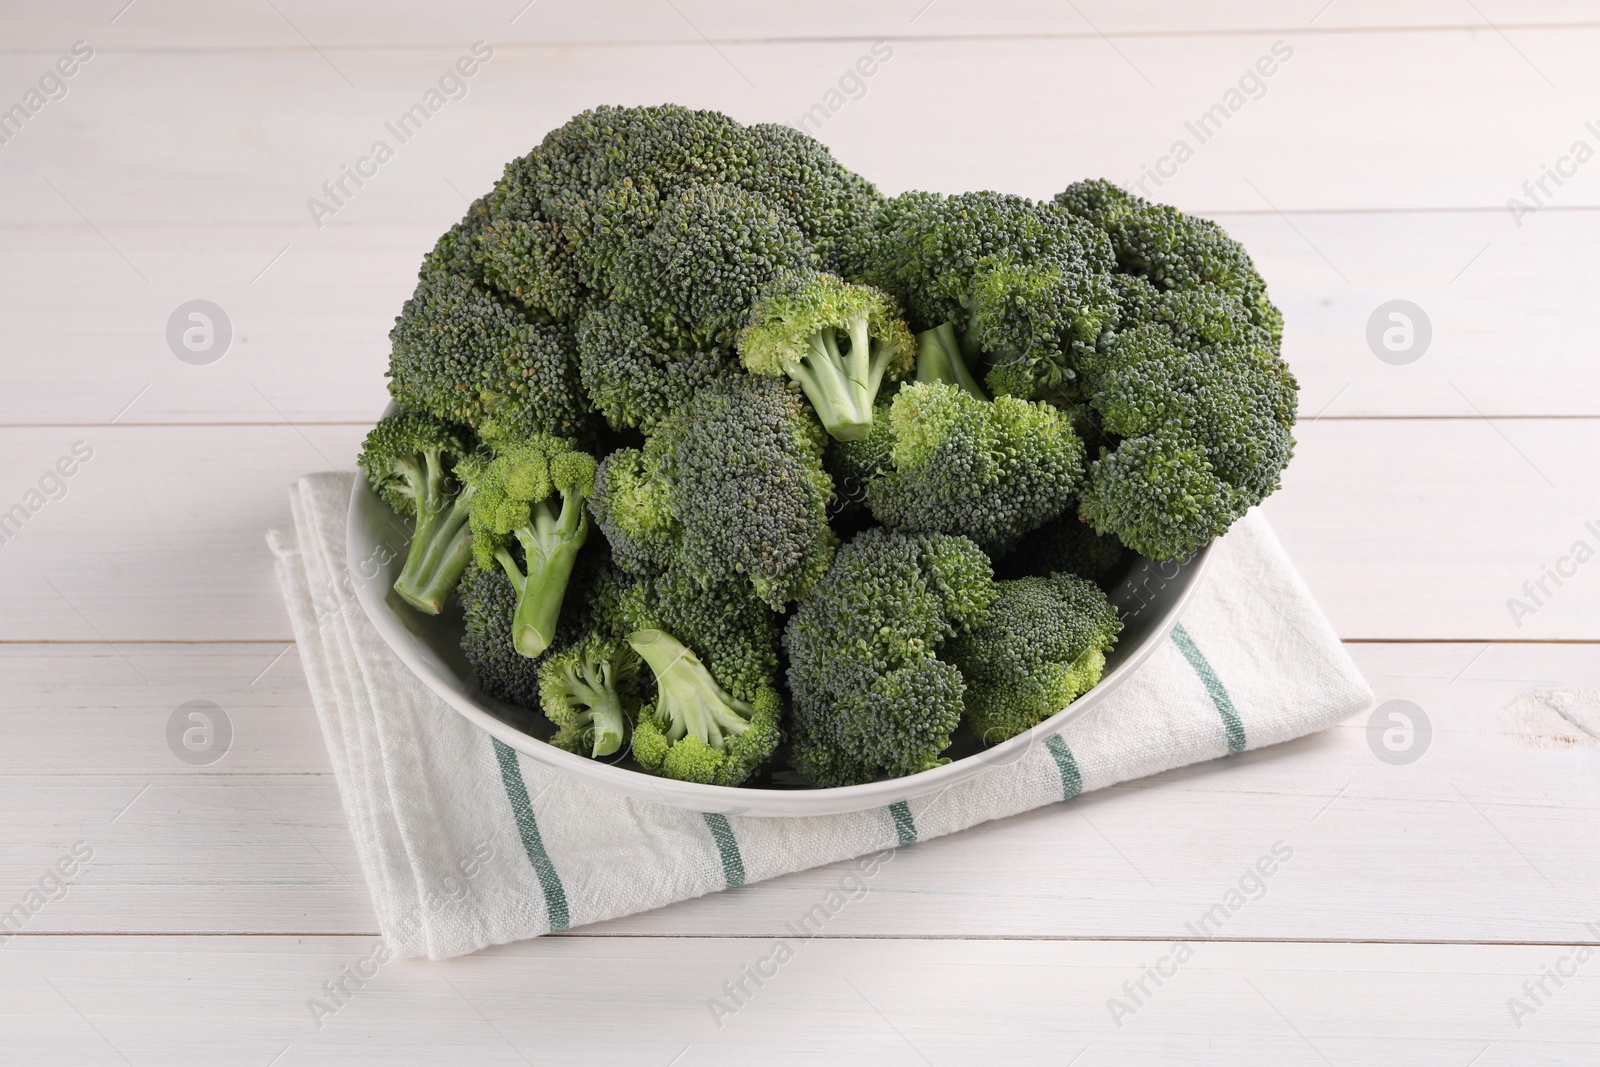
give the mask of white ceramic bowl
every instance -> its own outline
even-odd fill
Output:
[[[350,504],[347,549],[351,580],[363,609],[400,661],[461,715],[518,751],[596,786],[632,797],[704,812],[762,816],[809,816],[859,811],[937,792],[994,766],[1013,763],[1112,692],[1167,636],[1197,584],[1209,556],[1209,546],[1185,561],[1158,564],[1141,558],[1109,596],[1123,618],[1124,628],[1098,685],[1032,730],[985,750],[971,739],[958,739],[951,763],[914,775],[844,787],[818,789],[805,786],[791,773],[781,772],[757,784],[736,788],[683,782],[654,776],[634,766],[623,751],[611,763],[570,754],[543,741],[554,731],[540,713],[491,699],[479,692],[458,644],[465,624],[454,598],[441,616],[426,616],[405,603],[391,588],[404,560],[408,537],[406,524],[357,476]]]

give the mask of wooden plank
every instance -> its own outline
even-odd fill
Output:
[[[1571,948],[1201,943],[1171,977],[1117,1027],[1106,1003],[1170,950],[1164,945],[1107,942],[847,941],[804,943],[719,1026],[707,1005],[724,983],[774,953],[772,941],[552,939],[442,964],[366,963],[374,943],[357,938],[27,938],[11,943],[0,979],[9,1064],[240,1063],[329,1064],[381,1058],[384,1063],[738,1064],[776,1056],[784,1062],[908,1065],[947,1063],[1089,1064],[1392,1063],[1453,1067],[1466,1063],[1590,1064],[1600,1049],[1592,1022],[1592,960],[1516,1028],[1505,1004],[1540,967],[1572,956]],[[370,974],[318,1029],[306,1004],[359,963]]]
[[[10,390],[0,397],[0,423],[175,422],[371,421],[386,403],[387,332],[414,283],[416,264],[437,233],[431,225],[383,225],[331,228],[307,246],[294,226],[122,227],[109,231],[117,245],[138,249],[153,278],[186,279],[145,288],[93,233],[79,224],[10,228],[13,254],[0,264],[0,301],[11,323],[0,349],[10,355]],[[1600,377],[1585,319],[1562,310],[1583,305],[1600,276],[1600,211],[1538,217],[1518,233],[1503,215],[1485,213],[1220,216],[1221,221],[1250,249],[1286,316],[1285,354],[1302,383],[1302,417],[1600,415]],[[230,350],[215,364],[194,367],[175,358],[164,340],[165,321],[180,303],[202,295],[222,305],[236,334]],[[1368,322],[1381,305],[1397,298],[1417,303],[1427,317],[1432,340],[1415,363],[1384,363],[1367,344]],[[86,307],[77,294],[82,283],[94,287],[100,298]],[[289,249],[257,283],[250,282],[286,245]]]
[[[1599,638],[1600,572],[1583,567],[1529,617],[1513,619],[1506,602],[1584,538],[1597,540],[1584,523],[1599,522],[1600,476],[1590,462],[1600,427],[1594,420],[1453,420],[1321,421],[1301,426],[1297,458],[1266,510],[1336,628],[1345,638]],[[198,425],[180,428],[119,426],[0,428],[0,442],[11,467],[0,481],[0,513],[19,500],[80,439],[95,451],[57,501],[47,502],[0,551],[0,597],[12,608],[0,620],[0,640],[212,640],[287,641],[290,636],[262,536],[268,527],[287,523],[286,486],[306,470],[350,468],[365,426]]]
[[[383,126],[419,100],[463,51],[464,43],[400,51],[359,49],[102,55],[81,70],[66,98],[47,106],[9,143],[0,184],[0,223],[91,222],[118,244],[111,226],[139,223],[281,223],[301,226],[307,244],[325,237],[328,226],[379,221],[448,224],[463,208],[447,180],[469,195],[488,187],[504,165],[573,114],[598,103],[678,103],[723,109],[743,121],[795,122],[821,101],[833,110],[811,126],[841,159],[889,190],[996,188],[1047,197],[1078,177],[1099,175],[1130,182],[1186,136],[1195,154],[1156,192],[1194,210],[1499,207],[1586,134],[1584,100],[1600,77],[1589,60],[1599,29],[1520,30],[1513,41],[1489,31],[1283,37],[1294,54],[1205,138],[1185,129],[1225,97],[1271,48],[1275,36],[1129,39],[1113,48],[1100,38],[901,42],[851,101],[827,97],[868,48],[862,40],[757,44],[504,48],[467,85],[467,96],[445,106],[402,145]],[[319,232],[305,203],[382,137],[396,153]],[[1600,204],[1600,171],[1585,167],[1551,195],[1559,205]],[[0,82],[21,89],[41,76],[40,55],[0,55]],[[120,250],[141,272],[153,249],[127,240]],[[103,253],[131,287],[146,285],[107,248]],[[202,247],[188,277],[209,281]],[[145,271],[152,287],[184,280]]]
[[[1362,645],[1349,646],[1382,701],[1405,699],[1421,707],[1433,730],[1423,758],[1406,767],[1381,763],[1368,746],[1365,716],[1316,737],[1127,785],[899,852],[870,882],[870,892],[830,920],[827,937],[1178,937],[1280,840],[1295,852],[1261,898],[1228,923],[1226,938],[1556,941],[1575,936],[1594,908],[1589,889],[1600,876],[1594,777],[1600,769],[1600,745],[1575,743],[1571,724],[1529,694],[1539,692],[1593,716],[1572,698],[1600,681],[1600,645]],[[15,754],[0,777],[0,803],[14,816],[0,827],[0,885],[22,889],[67,846],[81,838],[95,845],[95,864],[68,896],[33,917],[33,933],[374,932],[373,921],[300,676],[291,655],[253,687],[267,648],[139,645],[124,649],[152,686],[128,685],[122,665],[98,650],[45,646],[2,647],[4,751]],[[577,932],[647,936],[778,936],[843,877],[838,865],[791,876]],[[234,722],[235,747],[212,767],[189,768],[166,751],[165,726],[173,704],[198,694],[224,708]]]
[[[287,1],[272,8],[215,8],[194,0],[165,4],[158,15],[133,10],[111,22],[117,12],[81,1],[7,13],[0,25],[8,51],[45,51],[62,41],[97,33],[116,49],[268,48],[309,50],[308,41],[318,47],[408,47],[487,36],[520,42],[621,42],[700,41],[702,34],[716,41],[892,36],[985,36],[1001,34],[1176,35],[1252,32],[1279,28],[1331,32],[1467,25],[1489,33],[1491,24],[1509,28],[1593,21],[1593,9],[1576,0],[1541,0],[1529,3],[1483,0],[1475,10],[1413,0],[1385,3],[1374,0],[1291,0],[1267,6],[1240,0],[1213,0],[1204,4],[1157,0],[1133,5],[1097,0],[1061,5],[1042,0],[941,0],[853,6],[840,0],[752,5],[700,0],[669,6],[641,0],[611,0],[583,5],[503,4],[474,0],[449,5],[348,3],[329,8]]]

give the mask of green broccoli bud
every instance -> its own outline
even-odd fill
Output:
[[[539,671],[540,704],[547,718],[559,728],[550,743],[565,750],[598,758],[618,752],[627,736],[628,712],[636,703],[636,688],[639,660],[626,643],[598,634],[592,634],[577,643],[545,657]]]
[[[995,582],[995,596],[983,621],[951,642],[944,654],[965,676],[964,711],[970,727],[986,746],[1017,735],[1055,714],[1100,681],[1107,652],[1111,651],[1122,624],[1105,594],[1091,581],[1066,574]]]
[[[403,411],[383,418],[366,437],[357,463],[376,492],[395,512],[416,519],[406,559],[393,588],[402,598],[422,612],[438,615],[472,557],[472,537],[468,521],[472,489],[455,476],[453,468],[476,450],[472,434],[421,412]]]
[[[594,489],[596,462],[590,455],[573,450],[570,442],[541,434],[499,448],[493,460],[476,472],[471,509],[474,555],[479,566],[487,570],[499,564],[520,595],[513,621],[513,639],[518,650],[526,656],[538,656],[551,645],[572,569],[590,528],[584,503]],[[521,563],[512,552],[513,544],[521,547]]]
[[[842,440],[861,439],[870,431],[874,403],[882,382],[904,377],[913,367],[917,348],[892,299],[878,289],[851,284],[832,274],[793,272],[782,276],[760,296],[738,341],[744,367],[755,374],[790,377],[801,386],[829,435]]]
[[[626,641],[650,667],[657,681],[656,703],[641,712],[635,731],[634,757],[648,770],[681,780],[733,786],[743,783],[778,745],[781,702],[774,689],[761,689],[750,702],[739,699],[724,691],[695,653],[665,631],[647,628],[629,634]]]

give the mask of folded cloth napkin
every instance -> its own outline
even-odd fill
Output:
[[[849,815],[773,818],[702,814],[613,795],[522,756],[469,723],[431,692],[390,651],[356,602],[345,564],[346,514],[353,475],[321,474],[305,477],[292,488],[293,530],[274,530],[268,538],[344,806],[384,937],[394,955],[441,958],[658,907],[669,903],[950,833],[1141,776],[1284,741],[1333,725],[1370,704],[1370,692],[1259,513],[1246,516],[1218,545],[1208,573],[1170,639],[1106,700],[1021,758],[926,797]]]

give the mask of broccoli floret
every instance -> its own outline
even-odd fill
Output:
[[[757,124],[747,129],[757,146],[758,165],[740,182],[790,215],[816,251],[825,269],[844,274],[884,198],[870,182],[837,163],[825,145],[799,130],[783,124]]]
[[[989,558],[970,539],[942,534],[912,535],[874,527],[846,543],[814,592],[791,615],[784,633],[792,706],[790,756],[795,769],[816,786],[838,786],[868,781],[881,774],[900,777],[938,765],[960,719],[964,686],[959,670],[937,654],[950,637],[982,621],[994,593]]]
[[[1116,306],[1111,280],[1114,257],[1110,242],[1097,227],[1056,206],[988,191],[952,196],[912,191],[885,203],[862,255],[861,279],[886,290],[907,305],[913,325],[920,333],[948,323],[969,366],[994,377],[988,380],[991,390],[1034,398],[1071,381],[1073,352],[1095,340],[1114,315]]]
[[[1048,404],[1003,396],[986,402],[953,385],[918,382],[900,389],[890,408],[889,419],[894,438],[890,459],[892,467],[867,484],[867,502],[875,517],[888,526],[919,532],[941,532],[965,535],[989,551],[1003,554],[1034,528],[1062,513],[1072,502],[1083,473],[1084,446],[1065,415]]]
[[[1098,682],[1122,624],[1103,592],[1093,582],[1066,574],[996,582],[994,598],[983,621],[951,642],[944,654],[959,667],[966,681],[964,708],[969,725],[984,745],[992,745],[1018,734],[1054,715]]]
[[[913,367],[917,349],[891,298],[870,286],[853,285],[832,274],[801,272],[780,276],[758,299],[738,342],[744,368],[756,374],[792,378],[801,386],[826,430],[840,440],[860,439],[869,433],[880,384],[904,377]]]
[[[593,512],[623,565],[639,571],[655,570],[674,560],[705,583],[743,578],[775,609],[804,596],[828,565],[837,540],[826,520],[834,486],[822,463],[825,436],[802,397],[779,381],[743,377],[704,390],[649,438],[642,451],[631,450],[609,457],[599,482]]]
[[[475,559],[482,569],[501,567],[519,593],[511,633],[517,650],[527,656],[538,656],[551,645],[573,567],[590,528],[584,501],[593,492],[597,462],[588,454],[575,450],[569,442],[540,434],[501,447],[474,477],[470,519]],[[521,563],[511,549],[514,543],[522,549]]]
[[[648,323],[643,312],[626,304],[607,302],[588,309],[577,322],[577,344],[580,378],[593,405],[614,429],[637,428],[649,434],[674,410],[687,404],[698,392],[742,372],[727,350],[715,347],[685,349],[675,345]]]
[[[641,710],[634,734],[633,755],[648,770],[681,780],[728,786],[739,786],[771,755],[780,742],[781,699],[774,688],[762,688],[747,702],[726,691],[693,651],[668,632],[658,629],[644,629],[628,634],[627,642],[651,668],[657,683],[657,700]]]
[[[402,407],[426,411],[438,417],[466,423],[488,442],[533,433],[576,437],[591,434],[595,421],[580,382],[572,337],[565,325],[534,323],[509,303],[466,276],[442,271],[424,274],[391,331],[390,393]]]
[[[624,585],[607,617],[613,632],[653,629],[666,630],[696,650],[721,684],[739,699],[752,700],[763,689],[777,687],[779,626],[778,617],[755,594],[750,584],[743,581],[703,582],[696,576],[677,566],[661,573],[636,579]]]
[[[415,520],[407,557],[393,588],[402,598],[423,612],[437,615],[472,557],[472,537],[468,522],[471,491],[454,475],[454,467],[477,450],[471,433],[424,413],[403,411],[383,418],[366,437],[357,462],[375,491],[394,511]]]
[[[1075,394],[1092,414],[1099,454],[1090,465],[1080,505],[1080,516],[1102,534],[1114,534],[1127,546],[1157,560],[1184,556],[1225,531],[1234,521],[1278,487],[1280,474],[1292,454],[1297,384],[1279,354],[1282,320],[1246,251],[1214,223],[1141,199],[1102,180],[1076,183],[1055,198],[1058,206],[1102,228],[1113,246],[1119,271],[1117,315],[1095,343],[1078,352]]]
[[[597,758],[618,752],[627,736],[629,715],[637,708],[638,658],[624,641],[594,632],[578,642],[544,657],[538,673],[540,703],[545,716],[559,728],[549,743],[568,751]]]
[[[462,576],[457,590],[465,613],[465,629],[461,642],[461,648],[480,690],[489,697],[531,709],[539,705],[539,661],[518,651],[513,641],[513,619],[519,598],[518,590],[499,567],[489,572],[472,566]]]
[[[760,197],[733,185],[685,185],[663,201],[651,227],[625,246],[610,277],[609,298],[640,308],[651,327],[675,345],[690,349],[711,346],[732,347],[756,297],[779,274],[809,266],[815,256],[794,222]]]
[[[649,440],[645,449],[623,448],[609,454],[598,466],[594,491],[586,505],[607,540],[618,565],[635,574],[649,574],[666,568],[673,560],[682,536],[682,525],[675,507],[673,483],[664,465],[671,460],[670,435],[659,435]]]
[[[1050,521],[1031,533],[1010,552],[995,560],[997,577],[1009,579],[1031,576],[1041,577],[1063,572],[1098,582],[1112,577],[1128,557],[1128,552],[1114,534],[1100,534],[1070,511]]]

